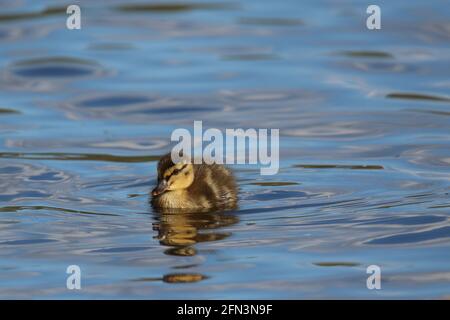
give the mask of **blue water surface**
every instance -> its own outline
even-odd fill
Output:
[[[0,1],[0,299],[302,299],[306,298],[433,299],[450,298],[450,10],[444,1],[377,1],[382,13],[381,30],[366,29],[367,1],[273,1],[269,0],[241,1],[77,1],[82,11],[82,30],[66,29],[66,9],[70,1]],[[170,149],[170,135],[175,128],[192,128],[194,120],[202,120],[204,128],[280,128],[280,172],[273,176],[261,176],[258,167],[232,166],[240,186],[239,209],[227,212],[179,215],[154,213],[149,204],[149,190],[155,185],[156,159]],[[366,285],[368,265],[380,266],[382,290],[368,290]],[[68,290],[66,269],[70,265],[81,266],[81,290]]]

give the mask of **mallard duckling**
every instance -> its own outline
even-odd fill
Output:
[[[180,209],[192,211],[217,210],[230,209],[235,208],[237,204],[237,186],[233,175],[231,171],[222,165],[216,164],[194,164],[186,162],[173,163],[170,153],[161,158],[157,166],[158,176],[157,186],[152,190],[152,206],[156,209]]]

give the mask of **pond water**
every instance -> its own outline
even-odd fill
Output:
[[[82,30],[67,30],[64,1],[0,1],[0,28],[0,298],[71,299],[133,298],[142,299],[189,299],[414,298],[450,298],[450,20],[449,7],[441,1],[378,1],[382,11],[382,30],[370,31],[366,27],[366,1],[221,1],[170,2],[78,1],[82,11]],[[204,128],[280,128],[280,172],[273,176],[261,176],[257,167],[233,166],[241,190],[238,210],[219,213],[173,215],[152,212],[148,195],[155,182],[156,160],[170,149],[170,133],[176,128],[192,128],[194,120],[202,120]],[[66,289],[66,267],[77,264],[81,269],[81,290]],[[382,290],[367,290],[367,266],[380,266]]]

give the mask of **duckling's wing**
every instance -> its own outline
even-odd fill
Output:
[[[217,184],[216,202],[219,207],[231,207],[236,205],[237,199],[237,185],[234,177],[232,172],[227,168],[223,166],[219,165],[215,165],[211,168],[216,179],[215,180]]]
[[[224,207],[226,208],[235,206],[237,201],[236,193],[234,191],[230,190],[224,190],[224,192],[220,194],[220,196],[217,202],[218,207]]]

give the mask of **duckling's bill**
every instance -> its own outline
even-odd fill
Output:
[[[166,179],[162,179],[152,191],[152,196],[157,196],[163,193],[167,190],[169,186],[167,181]]]

